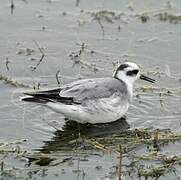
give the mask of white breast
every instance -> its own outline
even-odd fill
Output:
[[[97,100],[88,102],[88,107],[86,107],[84,108],[85,118],[89,123],[105,123],[114,121],[119,119],[120,118],[127,112],[129,104],[127,100],[123,101],[122,100],[120,97],[114,96],[116,97],[112,96],[108,98],[104,98]]]

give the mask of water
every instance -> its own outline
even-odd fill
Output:
[[[176,14],[180,12],[181,8],[181,2],[178,0],[168,2],[152,0],[148,2],[142,1],[108,1],[104,0],[98,1],[81,1],[77,5],[75,0],[68,1],[62,0],[49,0],[14,1],[15,7],[12,15],[10,12],[10,2],[1,0],[0,5],[0,22],[1,26],[0,31],[0,74],[27,85],[37,87],[39,83],[41,89],[48,88],[57,87],[56,73],[59,70],[60,83],[64,84],[80,78],[89,78],[111,76],[114,69],[113,65],[119,61],[127,60],[135,62],[143,67],[142,70],[146,73],[150,72],[150,76],[156,79],[157,82],[153,85],[140,81],[135,84],[135,96],[132,104],[127,114],[127,121],[133,130],[135,128],[165,129],[170,128],[172,131],[180,133],[181,106],[180,57],[181,38],[180,33],[180,20],[176,23],[172,23],[160,21],[156,14],[166,12],[172,14]],[[54,128],[48,124],[53,124],[61,128],[64,123],[61,116],[44,108],[27,103],[20,102],[19,98],[25,90],[33,90],[30,88],[14,87],[1,81],[0,86],[1,90],[0,97],[0,136],[2,142],[13,141],[19,139],[27,139],[27,143],[20,144],[22,148],[33,152],[45,145],[45,141],[52,141],[52,138],[56,132]],[[117,165],[117,159],[115,155],[104,155],[98,158],[88,154],[88,161],[80,161],[80,165],[81,173],[86,172],[85,179],[96,179],[100,177],[104,177],[112,171],[111,167]],[[64,164],[61,168],[65,169],[66,173],[60,171],[56,174],[60,167],[48,167],[48,175],[42,176],[46,179],[58,178],[69,179],[83,178],[83,173],[77,178],[73,170],[77,169],[76,159],[73,165],[70,167]],[[104,10],[108,10],[101,17],[101,25],[96,18],[95,13]],[[69,56],[79,53],[83,42],[86,46],[79,58],[73,58]],[[142,23],[140,16],[144,11],[150,18],[146,23]],[[32,71],[32,67],[36,66],[41,57],[40,46],[45,56],[35,71]],[[100,172],[94,169],[93,164],[102,166]],[[175,151],[181,147],[179,143],[170,150]],[[170,175],[164,179],[174,179],[176,176]],[[54,156],[65,156],[60,152]],[[28,54],[27,48],[34,50]],[[149,87],[144,92],[142,88]],[[40,173],[37,178],[42,179]],[[111,15],[111,11],[116,14]],[[152,86],[157,89],[152,90]],[[14,159],[9,162],[14,163]],[[90,174],[95,170],[95,174]],[[19,166],[18,161],[15,165]],[[120,19],[116,18],[120,15]]]

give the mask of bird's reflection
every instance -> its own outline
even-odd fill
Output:
[[[47,141],[44,141],[44,144],[39,150],[44,153],[49,153],[53,151],[66,150],[70,150],[73,148],[75,148],[75,143],[70,143],[76,141],[81,134],[82,137],[89,138],[104,137],[108,136],[112,134],[116,134],[126,130],[129,128],[129,124],[127,122],[125,118],[122,118],[112,123],[96,124],[80,124],[74,121],[67,121],[65,125],[64,126],[62,131],[58,130],[59,131],[54,132],[54,135],[51,140]]]

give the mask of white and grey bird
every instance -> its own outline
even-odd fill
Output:
[[[58,113],[60,113],[66,117],[67,119],[74,120],[80,123],[89,123],[93,124],[98,123],[106,123],[115,121],[121,118],[127,111],[131,100],[133,95],[133,84],[138,78],[154,83],[155,80],[141,74],[139,67],[134,63],[130,62],[126,62],[120,65],[114,73],[112,77],[79,80],[55,89],[44,91],[40,91],[24,93],[28,96],[22,98],[23,101],[33,102],[41,104],[49,108]]]

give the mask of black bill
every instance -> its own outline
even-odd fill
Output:
[[[155,80],[144,75],[142,75],[141,74],[140,79],[153,83],[155,82]]]

